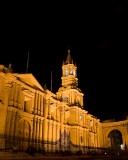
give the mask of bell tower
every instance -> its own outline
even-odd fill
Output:
[[[62,81],[62,86],[64,87],[77,88],[78,84],[77,73],[77,69],[76,65],[73,64],[73,59],[71,57],[70,50],[68,50],[68,53],[67,58],[65,62],[63,62],[62,69],[62,79],[61,77]]]
[[[57,93],[57,97],[60,101],[64,101],[68,103],[69,106],[80,106],[78,107],[83,108],[83,97],[84,95],[78,87],[77,69],[77,67],[75,63],[74,65],[73,59],[71,57],[70,50],[68,50],[68,53],[66,61],[63,62],[62,67],[62,78],[61,76],[62,83],[62,87],[60,87]]]

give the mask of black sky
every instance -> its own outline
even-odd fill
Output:
[[[8,66],[10,62],[13,68],[13,72],[22,73],[26,73],[27,59],[27,55],[29,50],[29,63],[28,72],[32,73],[41,85],[47,84],[49,90],[51,81],[50,79],[51,71],[52,69],[53,81],[53,92],[56,93],[61,84],[61,69],[63,60],[66,60],[67,54],[67,49],[70,48],[72,57],[78,68],[78,83],[85,96],[84,99],[85,109],[102,120],[109,119],[115,119],[120,120],[124,119],[125,112],[128,112],[127,93],[127,82],[128,80],[127,75],[128,33],[128,27],[127,23],[128,19],[128,7],[126,1],[114,1],[110,3],[109,1],[100,3],[94,2],[80,4],[80,3],[66,3],[54,4],[56,3],[48,4],[17,4],[12,8],[6,5],[1,13],[1,32],[0,63]]]

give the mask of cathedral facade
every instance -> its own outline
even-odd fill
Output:
[[[29,148],[33,147],[37,150],[43,149],[47,152],[52,152],[69,150],[72,152],[76,152],[80,150],[85,154],[89,148],[103,148],[124,146],[128,146],[128,120],[121,121],[117,122],[113,122],[103,123],[98,119],[84,109],[84,105],[83,100],[84,95],[81,90],[78,86],[77,67],[73,62],[71,57],[70,50],[68,50],[67,60],[63,62],[62,67],[62,75],[61,79],[63,83],[56,94],[53,93],[45,87],[43,88],[38,82],[32,74],[24,74],[12,73],[10,66],[7,69],[4,65],[0,65],[0,148],[8,148],[16,146],[21,151],[25,151]],[[115,140],[115,134],[117,138]]]

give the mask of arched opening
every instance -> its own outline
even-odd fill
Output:
[[[114,130],[110,131],[110,132],[108,136],[108,146],[113,149],[121,149],[121,144],[123,143],[122,136],[121,132],[118,130]]]
[[[25,120],[22,120],[19,125],[18,127],[18,131],[19,143],[19,150],[26,150],[27,149],[29,145],[30,135],[30,127],[29,123]]]

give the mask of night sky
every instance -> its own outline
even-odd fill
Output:
[[[61,81],[62,71],[61,73],[62,62],[66,60],[67,56],[67,50],[70,49],[72,58],[78,67],[78,86],[84,94],[84,108],[91,114],[102,120],[108,119],[123,120],[128,112],[127,92],[128,86],[127,70],[128,60],[127,56],[128,52],[128,9],[128,5],[127,1],[113,1],[115,2],[83,3],[66,3],[32,4],[21,5],[17,4],[16,7],[10,8],[10,6],[4,6],[4,10],[1,14],[1,33],[0,40],[1,38],[0,57],[0,64],[4,64],[7,68],[10,63],[12,64],[13,72],[20,73],[26,73],[27,65],[27,57],[29,51],[29,61],[28,72],[33,74],[39,83],[43,86],[46,84],[48,89],[51,90],[51,70],[52,72],[52,90],[55,94],[61,85]]]

